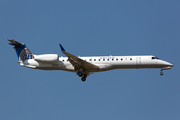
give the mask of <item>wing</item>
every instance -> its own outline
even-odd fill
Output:
[[[87,71],[94,70],[98,70],[99,68],[99,67],[95,65],[85,61],[65,51],[65,50],[60,43],[60,47],[64,55],[65,54],[68,58],[68,59],[70,62],[75,68],[75,70],[85,69],[83,70]]]

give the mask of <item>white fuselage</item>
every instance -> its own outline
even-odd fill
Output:
[[[65,71],[76,72],[79,78],[80,76],[83,83],[89,75],[95,72],[99,72],[104,71],[115,69],[129,69],[150,68],[161,68],[160,76],[161,75],[163,75],[162,71],[165,70],[169,69],[174,66],[172,64],[165,61],[161,60],[156,57],[151,55],[141,56],[110,56],[82,57],[77,57],[65,51],[65,50],[61,44],[59,44],[61,50],[63,54],[67,56],[68,57],[61,57],[60,58],[58,54],[48,54],[36,55],[32,54],[25,44],[21,43],[18,42],[12,39],[8,39],[10,45],[12,45],[15,49],[19,60],[18,63],[22,66],[35,69],[48,70],[63,70]]]
[[[149,56],[106,56],[88,57],[78,57],[81,59],[85,61],[93,64],[99,67],[99,69],[97,70],[85,69],[85,72],[98,72],[110,70],[115,69],[127,69],[150,68],[156,68],[169,69],[174,66],[172,64],[165,61],[159,59],[151,55]],[[34,68],[32,69],[50,70],[63,70],[73,72],[77,72],[77,70],[75,70],[73,65],[68,61],[68,57],[59,57],[59,60],[51,63],[44,62],[42,61],[38,61],[34,59],[25,60],[24,62],[20,62],[21,65],[25,67]],[[36,56],[35,54],[34,56]]]

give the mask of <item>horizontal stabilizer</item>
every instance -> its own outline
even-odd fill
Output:
[[[9,39],[7,40],[12,43],[8,43],[11,45],[18,46],[23,46],[23,44],[16,41],[12,39]]]

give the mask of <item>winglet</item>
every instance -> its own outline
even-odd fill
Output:
[[[61,44],[59,44],[61,49],[61,51],[65,51],[65,50]]]

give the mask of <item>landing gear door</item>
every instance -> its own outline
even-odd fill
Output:
[[[141,65],[141,59],[142,58],[138,57],[136,59],[136,65]]]

